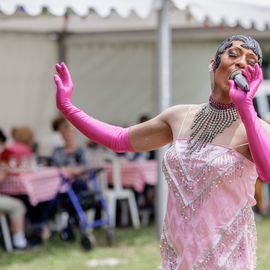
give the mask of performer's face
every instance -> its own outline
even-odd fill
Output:
[[[257,63],[258,63],[258,56],[250,49],[243,48],[241,45],[243,43],[240,41],[233,41],[232,46],[225,50],[223,54],[221,56],[221,61],[218,67],[214,72],[214,86],[223,90],[229,91],[229,86],[228,82],[231,72],[236,69],[245,69],[248,74],[248,68],[247,70],[248,65],[253,66]]]

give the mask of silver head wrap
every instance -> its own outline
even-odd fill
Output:
[[[223,41],[219,47],[218,48],[215,57],[213,66],[213,70],[217,69],[220,63],[220,58],[224,51],[232,46],[232,42],[235,41],[240,41],[244,44],[241,44],[242,47],[246,49],[250,49],[258,56],[259,64],[261,67],[262,65],[262,51],[260,46],[258,42],[253,38],[249,36],[238,35],[234,35]]]

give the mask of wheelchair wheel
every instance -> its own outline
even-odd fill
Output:
[[[94,241],[93,237],[92,237],[85,233],[83,233],[81,237],[81,241],[80,241],[82,246],[84,250],[88,251],[92,249],[94,245]]]

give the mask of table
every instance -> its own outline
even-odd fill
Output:
[[[34,206],[41,202],[49,200],[54,198],[59,190],[61,184],[61,180],[58,168],[52,167],[45,167],[43,168],[39,168],[35,170],[31,171],[17,172],[8,175],[4,181],[0,183],[0,194],[13,195],[27,195],[31,204]]]
[[[157,161],[153,160],[145,161],[127,161],[121,160],[120,162],[121,172],[121,176],[122,186],[132,188],[138,192],[143,192],[146,184],[153,186],[157,184],[158,180],[158,174]],[[108,177],[109,184],[112,184],[112,164],[108,163],[104,167]]]

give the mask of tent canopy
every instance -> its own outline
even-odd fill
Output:
[[[5,15],[27,14],[33,16],[42,15],[45,10],[50,14],[56,16],[63,16],[69,11],[78,16],[85,17],[93,11],[100,17],[107,17],[115,12],[121,17],[127,17],[134,13],[139,17],[144,18],[148,17],[161,6],[161,0],[75,0],[14,0],[0,0],[0,11]],[[263,30],[270,26],[270,2],[267,0],[260,0],[256,1],[250,0],[221,0],[217,1],[213,0],[170,0],[172,4],[173,9],[177,9],[189,15],[196,20],[201,23],[206,21],[215,25],[222,24],[233,27],[239,25],[245,28],[254,28],[258,30]],[[49,23],[48,28],[53,27]],[[1,21],[1,24],[6,22]]]

